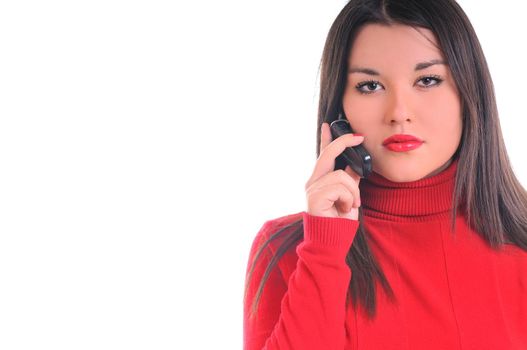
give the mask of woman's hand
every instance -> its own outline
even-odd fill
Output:
[[[359,188],[360,176],[353,171],[348,165],[344,170],[334,170],[335,164],[335,159],[348,147],[359,145],[364,140],[364,136],[356,136],[353,134],[345,134],[332,141],[329,123],[323,123],[321,127],[321,137],[320,154],[315,165],[314,171],[305,186],[307,202],[307,213],[314,216],[331,217],[340,217],[354,220],[358,220],[358,209],[361,205]]]

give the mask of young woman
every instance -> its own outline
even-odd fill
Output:
[[[351,0],[338,15],[329,32],[323,53],[317,134],[317,161],[306,186],[307,209],[303,212],[267,221],[255,238],[249,257],[244,304],[244,346],[245,350],[368,349],[527,349],[527,195],[511,170],[501,133],[491,77],[476,34],[464,12],[454,0]],[[373,174],[361,179],[349,166],[342,170],[335,170],[335,160],[345,148],[363,144],[372,157]],[[347,119],[357,134],[347,134],[332,140],[328,125],[340,116]]]

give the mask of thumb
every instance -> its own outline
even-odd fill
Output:
[[[353,171],[349,165],[346,165],[346,166],[344,170],[347,174],[351,176],[357,183],[359,183],[361,178],[355,171]]]
[[[357,208],[352,208],[350,211],[339,216],[348,219],[357,221],[359,217],[359,209]]]

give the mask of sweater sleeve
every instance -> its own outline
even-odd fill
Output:
[[[312,349],[343,350],[345,345],[345,315],[346,297],[352,272],[344,260],[352,243],[359,225],[359,221],[342,218],[330,218],[315,216],[302,212],[304,231],[304,240],[295,248],[298,258],[296,267],[288,281],[284,279],[277,265],[270,274],[262,293],[257,313],[254,318],[249,318],[249,309],[264,272],[273,254],[268,250],[256,266],[251,279],[248,283],[247,296],[244,302],[244,350],[308,350]],[[249,266],[261,242],[255,238],[249,257]],[[271,228],[270,225],[264,225],[257,237],[267,237]]]

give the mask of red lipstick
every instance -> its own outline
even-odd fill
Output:
[[[396,152],[404,152],[416,149],[422,145],[423,141],[416,137],[412,135],[400,134],[396,134],[389,137],[383,141],[383,145],[390,150]]]

